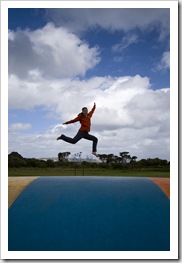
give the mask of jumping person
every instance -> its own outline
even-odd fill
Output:
[[[63,125],[68,124],[74,123],[75,122],[80,121],[81,126],[78,132],[74,138],[72,138],[68,137],[63,134],[56,139],[58,140],[62,140],[69,143],[74,144],[78,143],[77,142],[83,138],[89,140],[93,141],[92,150],[92,154],[96,156],[97,156],[97,145],[98,139],[94,136],[90,134],[89,135],[91,124],[91,118],[95,110],[96,106],[95,102],[94,105],[91,111],[89,113],[87,107],[84,107],[82,108],[82,112],[74,119],[63,123]]]

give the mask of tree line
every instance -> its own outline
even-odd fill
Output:
[[[54,168],[58,167],[67,168],[96,168],[127,169],[165,169],[169,170],[171,164],[167,160],[163,160],[159,158],[152,158],[142,159],[137,162],[137,156],[130,156],[129,152],[123,151],[125,152],[120,152],[118,156],[113,154],[99,154],[98,157],[101,162],[94,162],[86,161],[81,159],[81,152],[74,155],[71,162],[69,159],[71,152],[63,152],[58,153],[58,160],[54,161],[50,159],[44,160],[33,158],[26,158],[22,157],[19,153],[13,152],[8,155],[8,167],[11,168],[25,167],[40,168]]]

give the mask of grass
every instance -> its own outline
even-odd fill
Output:
[[[75,169],[51,168],[9,168],[8,172],[8,176],[126,176],[147,177],[152,177],[169,178],[170,176],[170,171],[160,170],[125,170],[105,169],[93,169],[89,168],[79,169]]]

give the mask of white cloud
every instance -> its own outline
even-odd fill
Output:
[[[78,75],[84,76],[87,70],[95,66],[100,60],[98,47],[90,47],[87,43],[80,40],[75,34],[68,32],[65,28],[59,27],[55,27],[53,23],[48,23],[44,28],[33,31],[27,30],[23,31],[19,30],[15,32],[9,32],[9,74],[15,74],[22,78],[27,78],[35,72],[42,75],[47,78],[74,77]]]
[[[142,94],[137,94],[133,99],[128,102],[127,106],[126,106],[129,111],[135,121],[136,122],[132,125],[137,128],[150,127],[159,126],[157,127],[162,127],[167,124],[167,128],[169,129],[169,121],[168,117],[170,113],[169,102],[169,89],[162,89],[160,90],[155,90],[157,91],[150,90],[146,91]],[[161,108],[161,104],[162,106],[162,111]]]
[[[134,76],[128,76],[115,78],[111,77],[94,77],[88,80],[69,79],[51,80],[42,79],[40,75],[34,74],[33,79],[28,81],[22,80],[15,76],[11,76],[9,82],[9,106],[12,108],[20,108],[24,109],[31,108],[37,105],[41,105],[46,108],[56,116],[59,120],[56,126],[47,128],[44,133],[36,134],[20,135],[15,139],[12,135],[9,139],[10,150],[15,149],[26,156],[28,148],[28,154],[34,156],[56,156],[59,151],[69,151],[73,153],[81,151],[86,155],[91,154],[91,142],[82,140],[74,146],[61,141],[56,141],[56,138],[63,133],[71,137],[75,136],[76,133],[79,128],[79,123],[63,126],[62,123],[76,117],[83,106],[87,106],[90,110],[95,100],[97,107],[92,119],[92,128],[91,133],[99,138],[98,151],[101,153],[112,153],[119,154],[119,152],[127,150],[131,155],[135,155],[139,158],[148,158],[156,157],[169,159],[169,89],[151,90],[149,79],[138,75]]]
[[[29,123],[13,123],[15,124],[11,124],[9,127],[9,132],[12,133],[17,132],[23,130],[27,130],[31,129],[32,125]]]
[[[169,33],[169,9],[161,8],[108,8],[110,9],[105,8],[99,9],[95,8],[81,9],[56,9],[47,9],[46,14],[47,18],[55,22],[58,26],[62,25],[72,32],[80,32],[85,31],[89,28],[94,29],[98,26],[111,31],[119,30],[128,31],[138,28],[145,30],[145,29],[150,30],[156,25],[159,31],[159,40],[164,40]]]
[[[159,40],[164,40],[169,33],[169,9],[142,9],[138,8],[118,9],[77,9],[47,9],[46,14],[49,21],[53,21],[42,28],[34,31],[26,30],[9,31],[9,79],[8,84],[9,108],[26,110],[37,106],[45,108],[47,115],[54,116],[57,121],[57,125],[49,127],[49,120],[45,132],[33,133],[33,123],[14,123],[9,128],[9,151],[17,151],[25,157],[49,157],[56,156],[59,151],[69,151],[73,153],[82,151],[84,155],[90,155],[91,149],[91,142],[82,140],[74,146],[61,141],[56,141],[57,136],[63,133],[72,137],[76,134],[80,123],[64,126],[61,123],[76,117],[83,106],[92,107],[94,100],[97,104],[97,108],[92,120],[92,133],[99,138],[98,153],[111,153],[118,154],[122,151],[129,151],[131,155],[135,155],[139,158],[159,157],[169,159],[169,99],[170,93],[168,88],[154,91],[150,89],[150,82],[148,78],[139,75],[133,76],[113,77],[109,76],[101,77],[93,77],[87,80],[78,80],[76,76],[82,76],[100,62],[99,46],[90,47],[83,39],[84,33],[87,29],[95,29],[99,27],[113,32],[121,30],[125,32],[125,37],[113,47],[114,51],[120,52],[138,41],[138,35],[131,33],[136,29],[149,31],[157,27],[159,34]],[[159,70],[170,68],[169,52],[165,52],[162,56],[160,62],[157,66]],[[122,53],[114,57],[114,61],[120,62],[123,58]],[[24,133],[17,132],[24,130]]]
[[[170,67],[170,53],[171,52],[167,51],[163,53],[162,56],[162,57],[159,63],[158,64],[157,63],[156,70],[162,70],[169,69]]]
[[[125,49],[129,47],[131,45],[135,43],[138,43],[139,39],[138,41],[138,36],[136,34],[132,33],[133,34],[129,34],[125,35],[121,41],[121,43],[119,43],[113,46],[112,49],[113,52],[121,52]]]

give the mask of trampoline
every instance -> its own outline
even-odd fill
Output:
[[[63,176],[59,177],[53,176],[38,177],[28,185],[9,208],[8,219],[8,250],[11,251],[170,251],[170,200],[158,186],[153,181],[148,178],[138,177],[122,177],[68,176]]]

